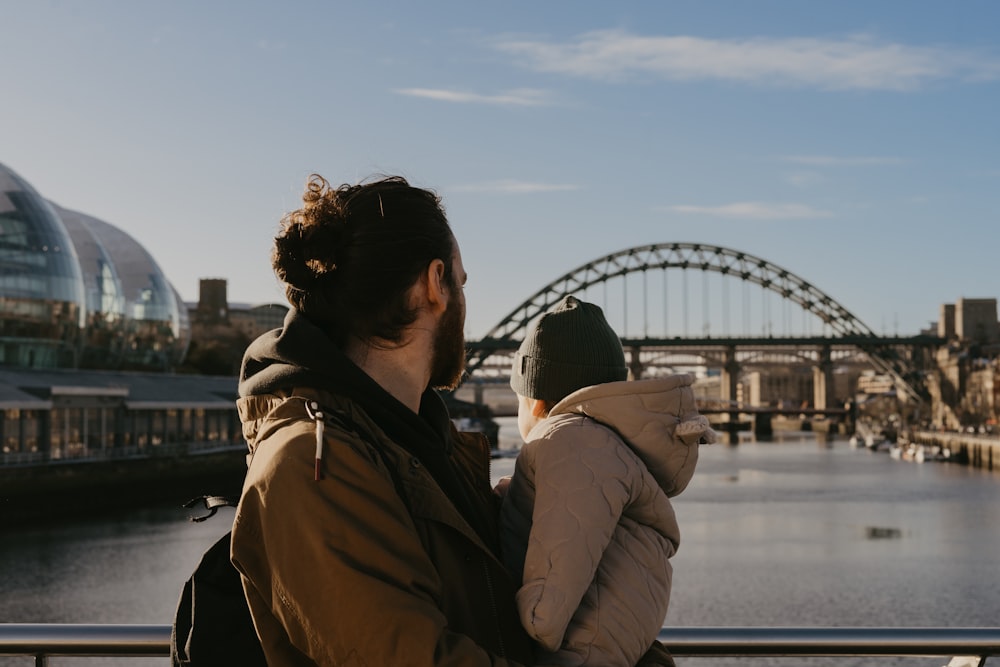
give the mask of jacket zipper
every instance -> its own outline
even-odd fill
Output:
[[[499,619],[499,613],[496,601],[493,583],[488,562],[486,558],[481,558],[485,576],[490,604],[490,608],[492,612],[495,626],[497,630],[498,648],[500,657],[506,657],[506,651],[503,637],[503,633]]]

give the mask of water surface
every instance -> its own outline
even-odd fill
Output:
[[[1000,475],[956,464],[894,462],[885,454],[851,449],[843,438],[820,443],[809,433],[778,433],[773,442],[703,446],[697,471],[689,487],[674,501],[683,537],[674,562],[674,588],[666,624],[683,626],[1000,626]],[[180,588],[204,550],[229,528],[233,510],[224,509],[208,523],[191,523],[179,497],[178,503],[0,533],[0,622],[170,623]],[[943,665],[942,659],[736,660],[679,658],[681,665],[770,665]],[[52,665],[169,665],[168,659],[66,659],[52,659]],[[517,445],[515,420],[504,418],[500,442],[504,449]],[[512,471],[513,458],[494,460],[494,478]],[[0,665],[31,665],[30,658],[0,658]]]

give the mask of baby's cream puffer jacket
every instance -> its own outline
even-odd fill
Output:
[[[564,398],[532,429],[519,455],[501,515],[503,558],[523,584],[516,597],[524,628],[550,653],[540,664],[622,666],[634,665],[655,639],[666,615],[672,575],[669,559],[679,546],[679,529],[669,498],[683,491],[694,473],[699,443],[716,441],[707,420],[697,412],[691,387],[693,376],[685,374],[647,380],[615,382],[584,388]]]

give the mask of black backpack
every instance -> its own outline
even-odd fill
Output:
[[[230,561],[231,530],[206,550],[191,576],[184,584],[177,607],[171,633],[170,646],[171,662],[174,667],[217,667],[229,665],[243,667],[266,667],[267,663],[253,624],[245,597],[240,575]],[[184,506],[190,508],[202,502],[210,514],[190,518],[199,523],[214,515],[219,507],[237,505],[233,500],[219,496],[207,496],[192,499]]]

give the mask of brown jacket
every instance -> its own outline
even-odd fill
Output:
[[[531,647],[516,617],[513,582],[491,548],[455,507],[418,459],[390,439],[354,402],[343,396],[303,388],[240,398],[238,405],[252,457],[232,533],[232,560],[243,577],[244,588],[269,665],[513,665],[531,662]],[[496,508],[489,481],[489,448],[482,436],[453,432],[452,466],[480,505],[480,516],[495,517]],[[307,401],[347,416],[347,423],[325,422],[322,431],[322,480],[314,481],[318,428],[307,412]],[[495,536],[495,520],[479,532]]]

